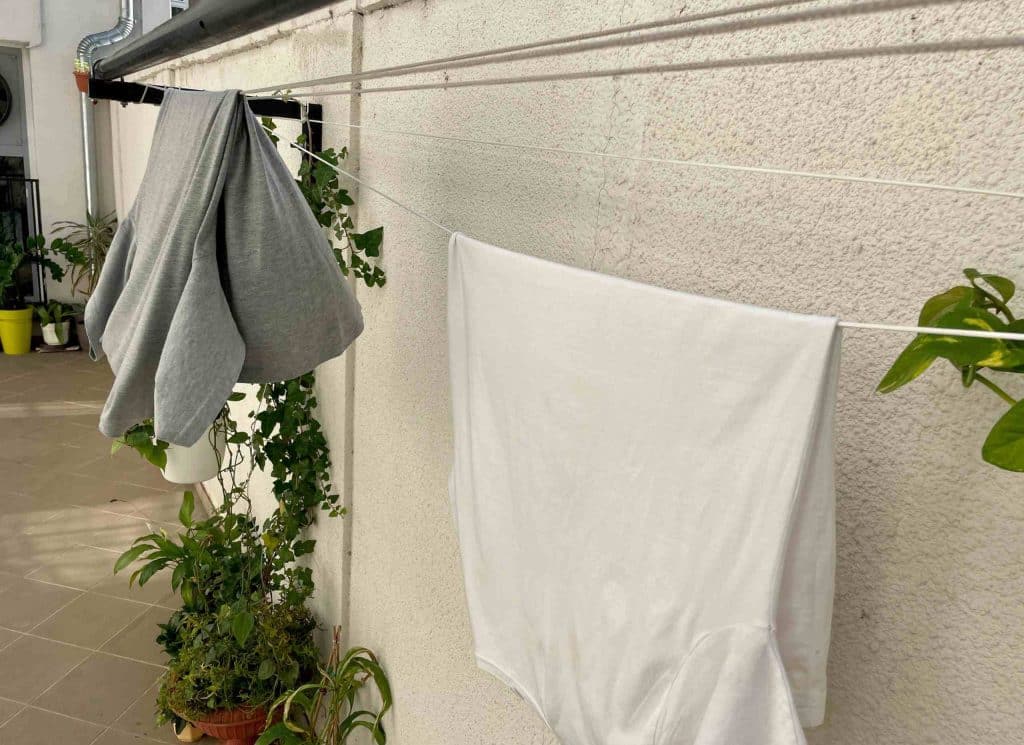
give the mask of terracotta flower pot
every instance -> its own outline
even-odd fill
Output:
[[[205,719],[193,721],[194,725],[208,736],[218,739],[229,745],[253,745],[264,730],[266,725],[267,713],[263,706],[255,709],[245,709],[223,710],[211,712]]]

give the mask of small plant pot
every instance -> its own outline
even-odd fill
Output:
[[[33,310],[29,308],[17,310],[0,310],[0,344],[2,344],[4,353],[8,355],[22,355],[31,352],[31,345]]]
[[[174,727],[174,732],[177,739],[182,742],[189,743],[194,743],[199,741],[204,737],[204,733],[199,728],[188,722],[186,722],[179,727]]]
[[[91,347],[86,328],[83,315],[80,314],[75,317],[75,333],[78,344],[83,352],[87,355],[91,355]]]
[[[43,341],[50,346],[62,346],[66,345],[69,339],[70,321],[61,321],[63,322],[45,324],[41,325]]]
[[[265,709],[261,707],[254,709],[244,709],[224,710],[211,712],[205,719],[194,722],[195,726],[205,734],[220,740],[227,745],[253,745],[266,727],[267,713]]]
[[[223,435],[219,433],[214,444],[211,440],[211,428],[192,446],[169,445],[166,452],[167,462],[163,472],[164,477],[167,481],[177,484],[194,484],[212,479],[217,476],[226,446]]]

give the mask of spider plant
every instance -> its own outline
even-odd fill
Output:
[[[50,250],[55,253],[64,257],[70,268],[70,281],[74,291],[88,297],[93,291],[97,283],[108,251],[117,229],[117,220],[114,212],[101,216],[87,215],[85,224],[72,221],[56,221],[51,228],[54,236]]]
[[[344,745],[357,730],[368,730],[375,745],[385,745],[388,740],[381,720],[392,704],[392,695],[388,679],[375,655],[365,647],[353,647],[341,656],[339,640],[340,630],[336,627],[334,631],[332,649],[328,664],[320,670],[320,680],[301,686],[279,698],[273,705],[268,715],[269,726],[255,745]],[[372,682],[377,690],[381,702],[376,711],[357,708],[356,700],[360,690]]]

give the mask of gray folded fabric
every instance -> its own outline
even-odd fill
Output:
[[[293,378],[342,353],[364,328],[359,305],[339,270],[329,244],[277,150],[239,92],[166,91],[144,179],[133,207],[119,226],[96,289],[86,308],[85,320],[95,359],[106,354],[116,377],[100,419],[100,431],[113,438],[147,417],[153,417],[158,438],[180,445],[194,444],[214,419],[236,382],[268,382]]]

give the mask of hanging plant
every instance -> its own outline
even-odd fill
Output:
[[[297,183],[319,224],[325,228],[340,269],[347,277],[350,273],[369,287],[386,285],[386,275],[379,263],[383,238],[383,227],[378,227],[361,233],[357,232],[348,210],[354,203],[347,189],[341,187],[336,167],[348,157],[348,150],[343,146],[338,152],[331,148],[315,153],[321,160],[304,158],[298,172]],[[281,139],[275,134],[276,124],[271,118],[262,118],[262,124],[275,144]],[[296,138],[295,144],[308,149],[308,137],[303,133]]]
[[[1011,407],[994,425],[982,447],[982,457],[986,462],[1006,470],[1024,472],[1024,402],[1013,397],[989,375],[1024,374],[1024,342],[995,339],[922,334],[917,336],[903,351],[878,385],[879,393],[889,393],[916,379],[941,358],[947,360],[958,372],[965,388],[980,384]],[[998,275],[981,273],[975,269],[964,269],[969,284],[954,287],[929,299],[922,308],[917,322],[920,326],[981,331],[1024,333],[1024,320],[1017,320],[1008,304],[1017,291],[1011,280]]]

